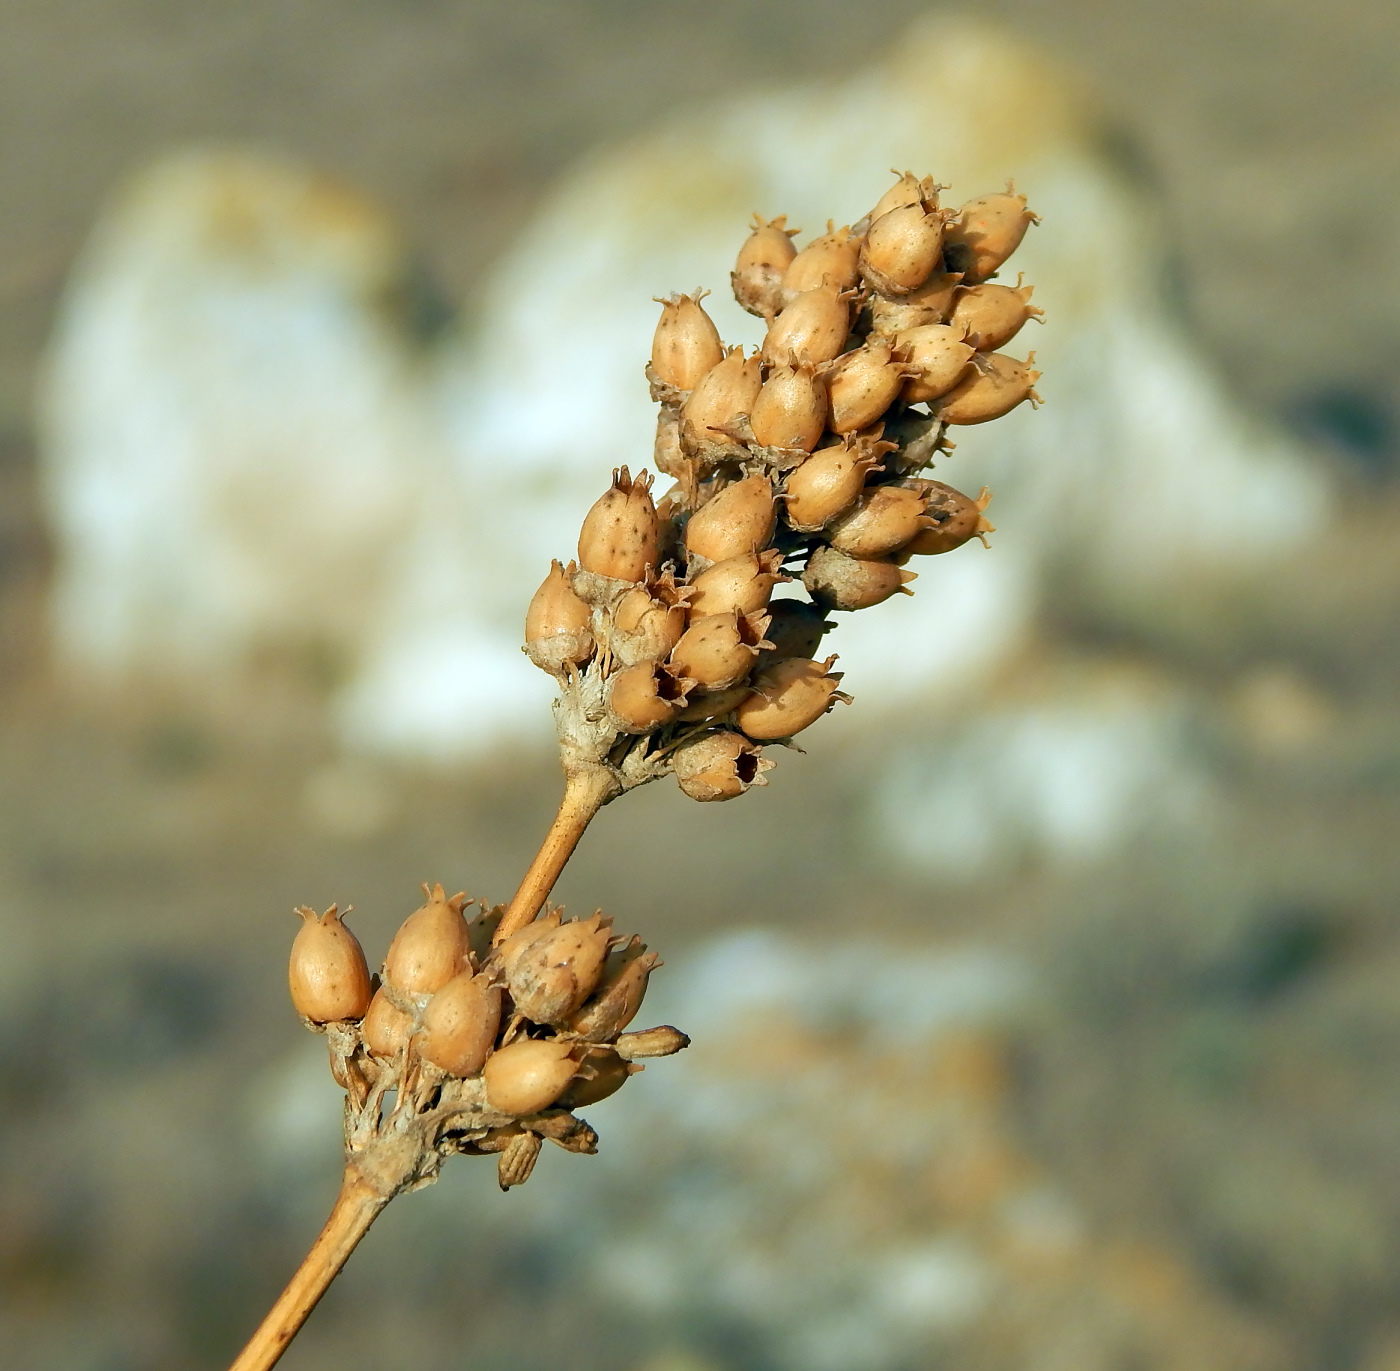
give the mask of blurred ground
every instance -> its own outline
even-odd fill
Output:
[[[26,400],[57,288],[103,194],[135,161],[189,135],[266,138],[371,188],[411,227],[431,271],[460,298],[560,169],[600,139],[640,129],[674,102],[842,67],[927,7],[915,4],[479,4],[5,3],[0,8],[0,881],[6,951],[0,982],[0,1322],[25,1364],[80,1368],[217,1366],[231,1354],[320,1219],[334,1150],[295,1172],[291,1206],[250,1141],[296,1032],[281,986],[291,904],[352,898],[367,947],[381,948],[424,877],[503,897],[547,817],[555,781],[550,757],[519,759],[457,782],[334,764],[306,701],[277,682],[226,735],[171,717],[155,725],[76,715],[47,685],[40,628],[46,557],[31,482]],[[862,767],[857,741],[779,769],[770,792],[702,816],[660,786],[605,814],[559,890],[571,904],[601,903],[678,955],[710,934],[759,922],[824,935],[973,937],[1033,962],[1047,989],[1007,1035],[1009,1132],[1058,1177],[1097,1232],[1175,1252],[1275,1366],[1386,1371],[1400,1363],[1400,1175],[1396,1172],[1399,933],[1393,916],[1400,763],[1387,628],[1361,619],[1343,654],[1250,657],[1250,644],[1169,662],[1204,703],[1192,725],[1228,805],[1210,838],[1185,848],[1168,835],[1074,872],[1023,864],[985,890],[929,892],[890,868],[852,831],[844,798]],[[1330,446],[1384,537],[1396,440],[1397,272],[1400,13],[1381,5],[1072,3],[980,6],[1070,58],[1103,90],[1116,121],[1105,135],[1156,189],[1177,250],[1182,307],[1241,395]],[[582,1296],[544,1229],[479,1247],[428,1195],[395,1207],[287,1366],[385,1363],[542,1364],[588,1330],[571,1363],[601,1368],[692,1344],[721,1365],[765,1367],[764,1353],[706,1328],[656,1328]],[[1071,623],[1045,670],[1074,655],[1122,660],[1143,650]],[[1077,1367],[1173,1364],[1083,1353]],[[1224,1350],[1219,1365],[1243,1367],[1255,1353]],[[479,1198],[490,1177],[448,1182]],[[372,1329],[354,1298],[387,1311]]]

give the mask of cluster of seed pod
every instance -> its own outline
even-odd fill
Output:
[[[383,1135],[383,1097],[396,1092],[394,1116],[424,1137],[430,1154],[497,1153],[502,1189],[526,1180],[545,1137],[572,1151],[595,1151],[596,1134],[571,1112],[609,1097],[640,1067],[639,1059],[673,1054],[689,1041],[671,1026],[628,1032],[659,959],[636,938],[616,937],[604,915],[568,922],[554,909],[492,946],[503,909],[483,907],[469,921],[466,896],[424,886],[426,902],[406,919],[391,942],[380,974],[372,978],[361,946],[334,905],[322,916],[305,907],[289,961],[289,985],[294,1006],[308,1026],[328,1037],[333,1075],[347,1092],[347,1146]]]
[[[992,421],[1036,395],[1032,353],[1024,363],[999,352],[1039,310],[1030,304],[1031,287],[991,282],[1036,218],[1013,187],[944,211],[935,182],[905,173],[859,224],[828,231],[798,250],[783,218],[756,221],[731,274],[737,302],[768,322],[766,337],[755,355],[724,345],[697,292],[664,300],[647,374],[660,408],[654,462],[676,484],[655,502],[649,475],[620,470],[584,520],[576,562],[554,564],[527,611],[525,652],[562,684],[557,715],[564,749],[611,768],[621,790],[671,771],[686,794],[701,801],[732,799],[764,780],[763,745],[788,742],[843,699],[833,657],[817,660],[830,612],[866,609],[909,589],[911,559],[948,552],[988,533],[986,490],[974,498],[920,474],[947,443],[948,426]],[[809,598],[773,597],[774,588],[798,579]]]

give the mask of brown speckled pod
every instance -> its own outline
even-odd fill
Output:
[[[630,733],[646,733],[671,721],[685,702],[694,683],[679,679],[657,662],[645,661],[624,669],[612,676],[608,700],[612,716],[622,731]]]
[[[573,1045],[569,1042],[552,1039],[520,1038],[491,1054],[484,1067],[483,1074],[488,1105],[504,1113],[519,1117],[536,1113],[552,1105],[575,1074],[577,1065],[571,1055]]]
[[[879,558],[901,549],[930,523],[924,511],[929,497],[927,491],[885,484],[863,494],[852,508],[832,522],[827,532],[831,547],[857,558]]]
[[[766,606],[774,584],[792,579],[781,571],[782,555],[774,549],[759,553],[734,557],[717,562],[695,577],[689,608],[691,620],[707,615],[734,612],[748,614],[761,610]]]
[[[611,938],[611,923],[598,913],[587,920],[565,922],[541,935],[512,960],[506,974],[507,986],[517,1009],[536,1023],[561,1025],[575,1013],[593,991],[601,977]]]
[[[694,680],[703,690],[722,691],[735,685],[747,677],[764,642],[768,616],[760,613],[741,616],[732,612],[694,618],[672,653],[670,666],[678,675]]]
[[[700,302],[708,292],[701,290],[692,295],[673,295],[669,300],[661,301],[664,307],[654,335],[651,356],[652,369],[661,380],[678,389],[688,391],[724,357],[724,348],[717,329]]]
[[[789,265],[782,279],[783,299],[789,300],[806,291],[822,285],[831,285],[842,291],[855,287],[859,281],[859,258],[862,237],[852,234],[849,226],[835,229],[829,221],[827,234],[815,239],[801,250]]]
[[[466,1078],[480,1071],[493,1048],[501,1016],[501,993],[488,975],[474,975],[468,971],[459,974],[436,992],[424,1010],[418,1048],[420,1056],[451,1075]]]
[[[888,296],[905,296],[926,282],[940,262],[944,229],[944,216],[934,203],[922,201],[894,209],[872,222],[860,250],[860,270],[866,281],[876,290]]]
[[[1043,311],[1029,303],[1034,287],[1020,285],[1014,287],[992,284],[984,284],[960,288],[956,293],[951,323],[966,328],[967,341],[979,351],[988,351],[1002,347],[1016,335],[1028,319],[1043,317]]]
[[[767,475],[757,474],[745,478],[723,489],[709,500],[690,519],[685,528],[684,543],[688,552],[715,562],[759,551],[772,539],[776,521],[776,511],[772,487]]]
[[[693,440],[722,441],[724,429],[741,415],[750,413],[762,384],[761,362],[757,356],[745,360],[742,348],[735,348],[715,367],[700,380],[681,410],[682,429]]]
[[[585,570],[605,577],[634,582],[644,580],[648,569],[657,565],[661,531],[651,493],[652,477],[645,470],[632,479],[627,466],[614,471],[612,486],[595,503],[585,517],[578,544],[579,563]]]
[[[542,669],[559,676],[570,666],[584,663],[592,656],[595,646],[591,630],[591,608],[573,591],[572,578],[577,569],[572,562],[567,570],[555,559],[549,574],[534,595],[527,610],[524,649],[532,662]]]
[[[533,921],[509,936],[496,947],[492,955],[493,963],[506,974],[514,963],[535,940],[559,925],[561,920],[559,910],[551,907]]]
[[[760,667],[768,665],[770,661],[785,658],[814,658],[824,634],[836,626],[825,618],[825,610],[812,602],[791,599],[772,601],[769,607],[770,621],[764,636],[773,644],[773,650],[762,653],[759,660]]]
[[[754,229],[739,251],[731,281],[736,300],[747,312],[762,317],[770,318],[782,307],[783,297],[780,282],[797,252],[790,239],[798,231],[785,229],[786,216],[766,222],[756,214]]]
[[[748,694],[750,687],[745,683],[722,691],[700,692],[692,695],[676,717],[679,722],[702,722],[719,719],[731,713]]]
[[[863,487],[867,474],[879,466],[879,455],[869,444],[849,439],[815,452],[787,477],[784,504],[785,517],[790,526],[801,532],[815,532],[854,502]]]
[[[397,1056],[408,1042],[412,1029],[411,1017],[391,1004],[382,987],[373,996],[361,1026],[361,1037],[367,1051],[376,1057],[389,1058]]]
[[[764,773],[774,765],[761,757],[761,749],[740,734],[728,730],[702,735],[684,744],[673,753],[672,764],[680,788],[688,797],[701,802],[718,802],[738,797],[754,785],[767,784]]]
[[[1015,192],[1010,182],[1006,192],[977,197],[963,205],[945,232],[945,260],[949,270],[963,272],[968,286],[988,280],[1019,246],[1029,226],[1040,221],[1028,208],[1026,197]]]
[[[916,178],[912,172],[906,171],[875,205],[867,219],[872,222],[900,207],[919,204],[926,200],[934,200],[942,187],[933,182],[932,177]]]
[[[904,383],[902,397],[907,404],[915,404],[938,398],[953,388],[967,372],[975,350],[964,340],[962,327],[949,325],[924,325],[897,335],[897,347],[908,360],[908,369],[913,372]]]
[[[916,576],[888,561],[853,558],[830,547],[820,547],[813,554],[804,573],[803,583],[817,602],[832,609],[852,611],[877,605],[897,593],[909,593],[906,584]]]
[[[872,337],[864,346],[843,355],[837,362],[828,377],[832,430],[840,435],[870,426],[880,418],[899,394],[906,372],[904,365],[894,358],[891,342]]]
[[[472,902],[460,893],[448,898],[439,883],[430,889],[424,885],[428,900],[403,922],[390,945],[384,964],[386,978],[401,991],[416,993],[433,993],[469,965],[470,934],[462,909]]]
[[[762,360],[769,365],[791,365],[800,361],[818,363],[835,359],[843,349],[850,330],[850,302],[836,286],[818,286],[794,297],[770,324],[761,352]]]
[[[930,480],[910,480],[904,484],[925,490],[928,496],[927,515],[934,520],[933,525],[925,528],[900,550],[898,561],[902,564],[910,557],[917,555],[935,555],[954,550],[975,537],[982,538],[985,545],[985,534],[996,531],[983,514],[991,499],[991,492],[985,486],[975,499],[943,483]]]
[[[753,435],[760,445],[812,451],[824,431],[829,405],[826,384],[816,375],[812,364],[803,362],[794,367],[776,367],[761,389],[750,418]]]
[[[644,661],[662,659],[669,655],[685,630],[686,615],[681,592],[672,575],[669,571],[648,588],[639,586],[624,593],[613,611],[612,651],[617,660],[626,667]]]
[[[831,656],[823,664],[807,659],[790,659],[774,663],[760,672],[754,684],[754,692],[737,711],[736,721],[745,734],[754,740],[769,741],[790,737],[808,727],[829,710],[836,699],[849,699],[838,688],[842,673],[832,673],[830,669],[837,657]]]
[[[638,937],[634,936],[625,945],[610,952],[599,984],[593,995],[574,1015],[568,1027],[585,1041],[602,1042],[611,1039],[631,1022],[641,1005],[651,972],[662,963],[656,953],[648,952]]]
[[[902,332],[919,326],[947,322],[954,307],[956,289],[962,278],[960,273],[939,273],[930,277],[924,284],[901,299],[893,299],[877,294],[871,296],[870,303],[872,332],[883,337],[892,338]]]
[[[371,998],[370,976],[362,948],[357,938],[343,923],[337,905],[332,905],[322,916],[304,905],[295,909],[304,921],[293,942],[289,965],[289,987],[294,1006],[299,1014],[316,1023],[361,1019],[367,1011]]]
[[[613,1051],[590,1054],[584,1060],[582,1070],[592,1074],[586,1077],[580,1074],[574,1078],[556,1102],[559,1107],[572,1110],[586,1107],[602,1101],[617,1092],[631,1075],[642,1070],[641,1066],[626,1062]]]
[[[934,408],[938,418],[949,424],[971,425],[999,418],[1027,399],[1039,404],[1040,398],[1033,387],[1040,373],[1032,369],[1034,352],[1023,363],[1000,353],[978,354],[975,367],[967,377],[940,399]]]

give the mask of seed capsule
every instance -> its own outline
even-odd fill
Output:
[[[813,554],[803,575],[803,583],[816,602],[832,609],[853,611],[879,604],[896,593],[912,594],[906,584],[916,576],[887,561],[854,558],[829,547],[819,547]]]
[[[747,677],[765,640],[768,616],[760,613],[741,616],[734,612],[694,618],[672,654],[670,663],[672,670],[681,676],[693,680],[703,689],[714,691],[727,689]]]
[[[676,716],[678,722],[703,722],[718,719],[732,712],[749,693],[750,688],[745,682],[725,690],[712,692],[701,692],[694,695]]]
[[[614,1043],[614,1050],[625,1060],[669,1056],[687,1047],[691,1041],[688,1036],[671,1026],[663,1025],[654,1028],[620,1035]]]
[[[586,1002],[570,1021],[570,1029],[585,1041],[600,1042],[610,1040],[631,1022],[641,1005],[651,972],[661,964],[658,955],[648,951],[635,935],[624,947],[615,949],[609,954],[600,983],[591,999]]]
[[[685,630],[686,612],[673,576],[669,571],[649,588],[637,587],[622,595],[613,613],[613,629],[610,640],[614,656],[626,667],[644,661],[663,659],[671,652]]]
[[[700,378],[724,357],[724,348],[717,329],[700,303],[707,291],[697,291],[694,296],[676,295],[664,301],[662,315],[655,332],[651,352],[652,369],[661,380],[681,390],[691,390]]]
[[[483,1073],[488,1104],[501,1112],[519,1117],[539,1112],[553,1104],[575,1073],[576,1064],[571,1056],[572,1044],[555,1039],[520,1038],[491,1054],[484,1066]]]
[[[945,234],[945,260],[949,270],[963,272],[968,286],[988,280],[1019,246],[1029,226],[1040,219],[1028,209],[1026,197],[1015,192],[1009,182],[1007,192],[976,197],[961,207]]]
[[[1033,387],[1040,374],[1031,368],[1034,352],[1023,363],[1000,353],[978,354],[976,367],[968,376],[942,398],[935,407],[936,416],[948,424],[976,424],[999,418],[1027,399],[1039,404],[1040,398]]]
[[[922,201],[894,209],[873,221],[860,250],[860,268],[863,276],[875,290],[890,296],[905,296],[926,282],[939,263],[944,233],[944,216],[934,202]]]
[[[686,701],[694,682],[677,678],[666,666],[652,661],[644,661],[624,669],[613,676],[609,696],[609,707],[614,720],[623,731],[631,733],[647,733],[671,721]]]
[[[755,227],[740,249],[731,281],[736,300],[747,312],[770,319],[782,306],[783,298],[780,282],[797,252],[790,239],[798,231],[785,229],[786,217],[781,216],[767,223],[755,214]]]
[[[703,735],[684,744],[672,755],[672,766],[681,790],[692,799],[702,802],[724,801],[740,796],[752,786],[767,784],[764,773],[774,765],[761,757],[761,749],[740,734],[727,730]]]
[[[836,626],[825,619],[825,610],[811,602],[792,599],[783,599],[770,603],[770,622],[764,636],[773,644],[773,649],[760,655],[760,666],[766,666],[769,661],[792,657],[813,658],[825,633]]]
[[[343,923],[337,905],[332,905],[322,916],[304,905],[295,909],[304,921],[293,942],[289,965],[289,987],[294,1006],[299,1014],[315,1023],[362,1019],[371,1001],[370,976],[362,948],[357,938]]]
[[[949,325],[926,325],[898,334],[897,345],[908,358],[908,368],[914,372],[904,383],[901,398],[908,404],[915,404],[940,397],[953,388],[965,374],[975,351],[964,339],[962,328]]]
[[[891,299],[875,293],[869,300],[873,333],[888,338],[918,326],[947,322],[954,307],[956,289],[962,278],[960,273],[937,273],[929,278],[924,284],[900,299]]]
[[[837,657],[831,655],[823,664],[807,659],[790,659],[774,663],[759,673],[754,683],[754,692],[737,711],[736,721],[745,734],[754,740],[767,741],[791,737],[806,728],[828,712],[835,700],[849,698],[837,690],[842,674],[829,671]]]
[[[593,505],[585,518],[578,543],[579,562],[585,570],[605,577],[634,582],[643,580],[649,567],[657,566],[661,531],[651,493],[652,476],[643,470],[634,480],[626,467],[614,471],[612,486]]]
[[[536,939],[514,959],[506,973],[507,985],[516,1007],[535,1023],[562,1024],[585,1002],[601,977],[611,938],[611,922],[596,914],[588,920],[564,922]]]
[[[442,885],[424,888],[428,901],[405,920],[395,935],[385,959],[385,975],[399,990],[412,993],[433,993],[469,965],[470,931],[461,910],[470,902],[462,893],[446,898]]]
[[[966,329],[967,341],[979,351],[990,351],[1001,347],[1014,337],[1030,317],[1043,317],[1043,311],[1029,303],[1034,287],[1020,285],[1014,287],[989,284],[962,287],[956,294],[951,322]]]
[[[782,555],[772,549],[760,553],[734,557],[717,562],[695,578],[689,609],[692,620],[707,615],[733,612],[748,614],[761,610],[766,606],[774,584],[792,579],[780,571]]]
[[[625,1084],[630,1075],[640,1071],[642,1067],[626,1062],[613,1051],[602,1053],[593,1053],[584,1059],[583,1070],[592,1069],[592,1077],[576,1076],[557,1100],[559,1107],[572,1110],[589,1106],[610,1097]]]
[[[526,1182],[531,1174],[542,1148],[542,1139],[534,1132],[522,1131],[510,1137],[506,1145],[498,1154],[498,1185],[502,1192]]]
[[[831,429],[838,434],[845,434],[870,426],[880,418],[898,396],[907,369],[894,358],[891,344],[873,337],[865,345],[842,356],[835,365],[828,379],[831,411]]]
[[[478,1073],[491,1053],[499,1027],[501,1012],[501,993],[487,975],[475,975],[465,970],[436,992],[423,1012],[423,1025],[418,1047],[421,1056],[450,1075],[465,1077]]]
[[[382,986],[374,994],[361,1026],[361,1038],[366,1048],[372,1055],[383,1058],[396,1057],[408,1042],[412,1029],[412,1021],[409,1015],[400,1010],[390,1002]]]
[[[926,489],[930,498],[926,512],[935,521],[931,527],[926,527],[901,549],[898,560],[902,563],[909,557],[917,555],[935,555],[954,550],[974,538],[996,531],[983,514],[992,495],[984,486],[976,500],[942,483],[923,479],[917,485]]]
[[[734,348],[699,381],[682,408],[681,416],[684,432],[693,441],[723,441],[723,431],[741,415],[752,411],[762,384],[761,362],[757,355],[745,361],[742,348]]]
[[[760,474],[747,477],[723,489],[691,517],[685,528],[684,543],[689,552],[715,562],[756,552],[765,547],[773,535],[777,518],[772,486],[768,477]]]
[[[868,217],[871,223],[898,208],[934,200],[941,187],[934,183],[931,177],[916,178],[912,172],[906,171],[893,186],[880,199]]]
[[[782,292],[784,300],[790,300],[799,294],[822,285],[831,285],[842,291],[855,287],[859,281],[859,256],[862,239],[847,227],[835,229],[829,221],[827,233],[805,246],[790,263],[782,279]]]
[[[794,297],[770,324],[761,352],[762,361],[772,366],[789,365],[802,361],[818,363],[834,359],[842,351],[849,333],[850,309],[848,301],[835,286],[817,286]]]
[[[832,522],[828,533],[830,546],[855,558],[878,558],[894,552],[909,543],[930,522],[924,512],[929,497],[926,491],[887,484],[863,494],[852,508]]]
[[[776,367],[761,389],[750,416],[751,427],[755,438],[760,445],[794,449],[809,452],[815,447],[825,428],[829,405],[826,385],[815,373],[811,363],[801,363],[794,367]]]
[[[550,907],[540,916],[499,943],[492,952],[492,963],[507,975],[514,963],[535,940],[560,925],[560,914],[558,909]]]
[[[790,526],[801,532],[815,532],[853,503],[859,494],[869,471],[879,466],[880,453],[874,452],[874,445],[848,439],[841,443],[818,450],[787,476],[784,504],[785,517]]]
[[[577,569],[572,562],[567,571],[555,560],[548,575],[533,597],[527,610],[525,630],[525,650],[531,661],[544,670],[560,676],[569,666],[584,663],[592,656],[595,646],[590,627],[592,610],[573,590],[572,578]]]

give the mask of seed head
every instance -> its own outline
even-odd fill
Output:
[[[618,580],[636,582],[644,580],[648,569],[657,565],[661,531],[651,493],[651,475],[643,470],[634,480],[626,467],[614,471],[612,486],[595,502],[585,518],[578,543],[579,563],[586,571]]]
[[[592,1105],[613,1095],[625,1084],[630,1075],[643,1069],[639,1066],[626,1062],[613,1051],[590,1053],[584,1060],[579,1075],[575,1076],[556,1103],[561,1107],[572,1110]]]
[[[600,982],[593,995],[570,1020],[570,1030],[585,1041],[602,1042],[611,1040],[633,1020],[643,1000],[651,972],[662,963],[657,955],[648,951],[635,935],[622,947],[614,949],[609,955]]]
[[[391,1003],[382,985],[374,994],[361,1026],[361,1037],[367,1051],[374,1056],[384,1058],[396,1057],[408,1042],[413,1026],[411,1017]]]
[[[899,394],[907,369],[894,355],[893,347],[888,341],[872,336],[863,347],[847,353],[836,362],[828,378],[832,431],[843,435],[865,428],[879,420]]]
[[[411,993],[433,993],[470,965],[470,934],[462,909],[471,902],[462,893],[447,898],[439,883],[431,888],[424,886],[427,901],[404,921],[395,935],[385,959],[385,976],[399,990]]]
[[[923,202],[936,200],[937,192],[943,188],[935,183],[931,177],[918,178],[909,170],[902,174],[896,173],[898,180],[880,199],[867,218],[871,223],[888,213],[903,206],[919,204]]]
[[[898,559],[902,564],[908,557],[916,555],[935,555],[954,550],[974,538],[996,531],[983,514],[991,499],[991,493],[984,487],[974,499],[942,483],[930,480],[910,480],[903,484],[923,488],[928,494],[927,514],[932,522],[901,549]]]
[[[902,332],[922,325],[947,322],[954,307],[955,290],[963,278],[957,273],[938,272],[934,274],[921,286],[899,299],[890,298],[877,293],[870,297],[871,324],[872,332],[882,337],[891,338]]]
[[[624,593],[613,610],[613,628],[610,641],[614,656],[626,667],[644,661],[663,659],[672,651],[685,629],[686,617],[681,588],[677,587],[673,574],[669,571],[647,588],[639,586]]]
[[[621,1034],[614,1042],[614,1050],[625,1060],[669,1056],[687,1047],[690,1041],[689,1037],[672,1026],[664,1025],[650,1029]]]
[[[708,292],[698,289],[694,295],[674,295],[663,302],[662,314],[654,335],[651,357],[652,369],[662,381],[682,391],[691,390],[702,376],[723,358],[724,348],[717,329],[700,302]]]
[[[672,758],[673,769],[681,790],[692,799],[703,802],[723,801],[740,796],[752,786],[767,784],[764,774],[774,764],[761,757],[761,749],[739,733],[724,729],[692,739],[677,749]]]
[[[332,905],[322,916],[304,905],[296,909],[304,921],[293,942],[289,965],[289,987],[294,1006],[299,1014],[315,1023],[362,1019],[371,1000],[370,976],[362,947],[353,933],[344,925],[337,905]]]
[[[762,383],[761,363],[758,356],[745,360],[742,348],[734,348],[699,381],[681,410],[682,434],[692,443],[718,441],[723,433],[739,416],[751,413]]]
[[[643,661],[617,672],[611,679],[608,701],[610,714],[620,731],[628,733],[647,733],[671,721],[686,701],[695,682],[678,677],[668,666],[652,661]]]
[[[769,606],[770,622],[764,634],[774,647],[760,655],[759,666],[766,666],[770,661],[793,657],[808,658],[814,657],[826,632],[836,626],[825,618],[825,610],[812,602],[790,599],[773,601]]]
[[[725,690],[710,692],[700,692],[692,696],[676,716],[677,722],[705,722],[720,719],[730,714],[749,693],[750,688],[745,682]]]

